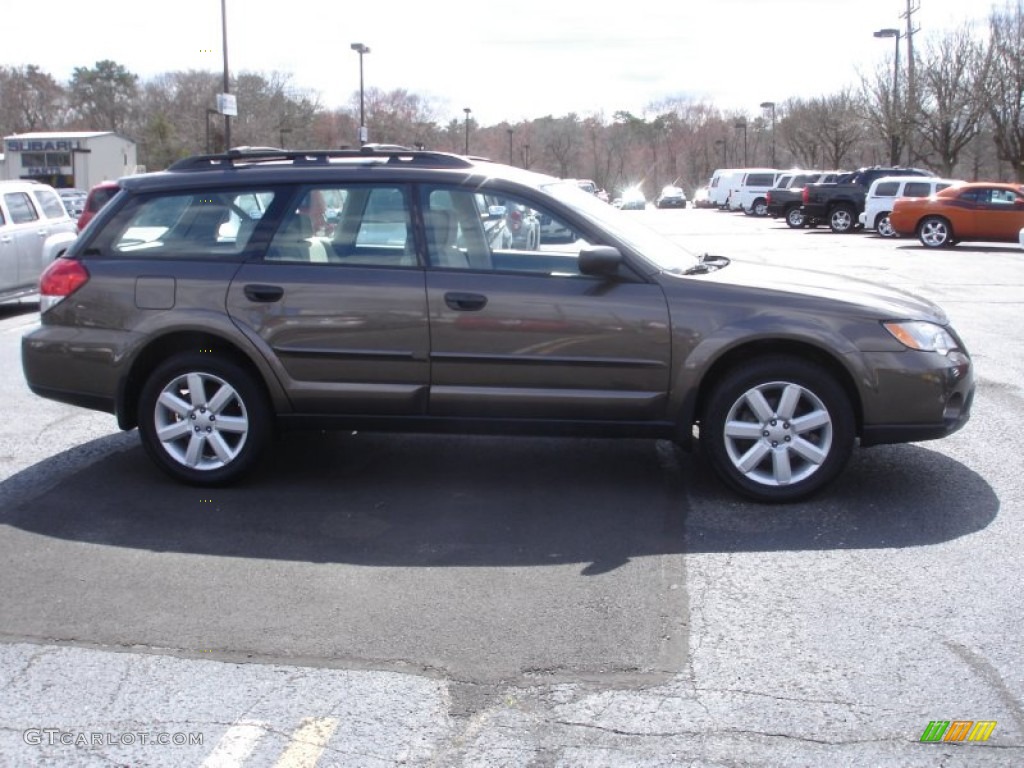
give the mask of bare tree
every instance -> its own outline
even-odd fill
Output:
[[[559,176],[565,178],[575,175],[578,153],[582,148],[584,141],[584,135],[581,122],[576,114],[571,113],[563,117],[557,118],[547,116],[534,121],[534,133],[541,143],[542,157],[547,168]]]
[[[41,70],[35,65],[11,68],[0,67],[0,135],[58,128],[63,124],[65,115],[66,93],[63,87],[49,74]]]
[[[1001,11],[993,10],[990,19],[990,32],[984,93],[988,104],[988,113],[994,128],[994,138],[1000,159],[1011,162],[1017,182],[1024,182],[1024,2],[1020,0],[1010,0]]]
[[[861,88],[864,120],[866,129],[878,136],[890,149],[888,161],[894,164],[898,163],[904,148],[905,105],[900,102],[898,94],[894,89],[894,82],[891,68],[881,67],[869,77],[862,77]]]
[[[924,146],[928,148],[932,157],[924,156],[945,176],[952,176],[962,150],[978,135],[987,107],[984,99],[979,97],[986,77],[984,56],[980,45],[972,36],[969,27],[963,27],[926,46],[920,70],[919,111],[915,123]]]

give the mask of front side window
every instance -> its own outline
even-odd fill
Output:
[[[353,184],[353,185],[303,188],[298,194],[295,205],[286,214],[272,240],[265,256],[266,261],[295,262],[360,266],[417,266],[417,261],[411,219],[408,190],[402,185]]]
[[[552,276],[579,276],[578,257],[580,250],[592,243],[561,217],[525,199],[501,193],[484,193],[449,187],[424,187],[420,193],[425,229],[429,264],[434,268],[528,273]]]
[[[4,193],[4,200],[10,215],[12,223],[17,224],[29,223],[38,220],[39,217],[27,193],[21,192]]]
[[[117,254],[157,257],[184,257],[205,258],[232,257],[242,252],[250,239],[263,212],[273,199],[275,193],[266,191],[213,191],[174,193],[148,197],[126,207],[108,229],[111,233],[110,251]]]

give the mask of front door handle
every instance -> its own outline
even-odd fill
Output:
[[[444,297],[446,303],[449,308],[456,311],[477,311],[484,308],[487,303],[487,297],[483,295],[473,293],[451,292],[447,292]]]
[[[283,297],[284,292],[283,288],[279,286],[260,284],[249,284],[244,287],[244,293],[247,298],[253,302],[270,303],[278,301]]]

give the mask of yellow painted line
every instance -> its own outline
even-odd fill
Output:
[[[288,747],[275,764],[275,768],[314,768],[331,737],[337,728],[339,723],[337,718],[305,718],[298,730],[294,732]]]
[[[267,731],[265,724],[254,721],[241,721],[229,729],[219,741],[213,751],[201,764],[201,768],[240,768],[255,748],[258,742]]]

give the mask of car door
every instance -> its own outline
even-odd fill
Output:
[[[335,184],[303,187],[295,192],[275,229],[261,227],[266,240],[261,258],[245,262],[237,273],[228,292],[227,307],[234,322],[261,347],[280,377],[297,411],[368,415],[419,415],[425,413],[429,374],[429,333],[424,271],[416,260],[408,188],[397,184]]]
[[[1017,242],[1020,230],[1024,227],[1024,197],[1009,188],[991,188],[985,190],[977,211],[977,236],[992,240]]]
[[[0,293],[13,289],[18,286],[18,265],[15,239],[13,234],[14,228],[9,219],[9,215],[2,195],[0,195]]]
[[[426,289],[431,328],[431,368],[429,413],[436,416],[613,421],[665,418],[670,358],[669,319],[666,301],[661,288],[625,271],[620,280],[580,274],[576,260],[581,248],[597,240],[529,199],[505,195],[505,205],[523,206],[572,235],[565,243],[549,243],[543,237],[534,250],[493,248],[481,224],[485,216],[470,191],[438,185],[420,187],[420,203],[425,226],[428,264]]]
[[[46,226],[31,196],[22,190],[3,193],[4,203],[9,218],[6,236],[10,240],[6,245],[10,250],[16,265],[14,270],[16,286],[26,286],[31,284],[39,277],[38,257],[47,233]]]

